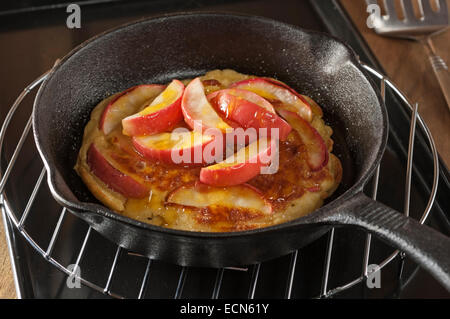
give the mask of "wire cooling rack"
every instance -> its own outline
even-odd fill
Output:
[[[70,278],[78,280],[84,285],[98,292],[117,298],[140,298],[144,297],[153,260],[126,250],[117,245],[105,282],[96,282],[83,277],[76,271],[86,252],[86,247],[93,236],[94,230],[89,226],[83,239],[74,264],[67,265],[52,254],[56,244],[65,245],[65,239],[59,236],[62,227],[68,216],[66,208],[60,208],[59,216],[55,226],[49,235],[50,239],[47,246],[40,245],[29,231],[29,224],[30,216],[33,212],[33,204],[46,174],[46,170],[43,166],[23,211],[15,210],[8,199],[5,188],[14,166],[20,160],[19,155],[32,126],[31,115],[25,126],[15,149],[11,156],[0,180],[0,203],[3,210],[4,221],[9,220],[28,243],[47,261]],[[434,142],[429,130],[417,111],[417,104],[413,106],[399,89],[386,77],[367,65],[361,64],[379,84],[381,96],[385,100],[386,90],[391,90],[401,103],[411,115],[406,173],[404,207],[403,213],[408,216],[411,190],[411,181],[413,162],[415,130],[418,125],[426,137],[433,160],[433,178],[427,204],[419,220],[423,224],[427,219],[434,203],[438,185],[439,171],[439,165],[438,156]],[[368,279],[373,272],[381,270],[394,260],[399,254],[402,263],[405,255],[397,250],[388,255],[378,263],[379,268],[373,270],[369,266],[369,258],[371,254],[372,235],[366,234],[360,275],[345,284],[330,288],[329,281],[333,249],[335,245],[335,230],[333,227],[328,234],[319,295],[310,297],[323,298],[329,298],[354,286]],[[145,260],[146,264],[144,273],[135,275],[140,281],[139,290],[133,295],[126,295],[114,292],[112,287],[119,258],[124,253],[136,255]],[[224,276],[224,271],[243,271],[251,273],[251,277],[247,295],[249,299],[254,298],[258,286],[261,264],[248,266],[222,268],[217,270],[210,298],[218,298],[220,294]],[[16,100],[7,114],[0,132],[0,159],[3,152],[5,138],[7,129],[15,114],[21,111],[19,107],[24,98],[35,88],[39,86],[48,76],[48,71],[25,88]],[[291,299],[299,250],[290,254],[284,297]],[[189,267],[181,267],[175,291],[173,298],[181,298]],[[373,180],[371,196],[376,200],[380,171],[378,167]],[[12,187],[20,187],[18,184]]]

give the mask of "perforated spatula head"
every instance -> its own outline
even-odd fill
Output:
[[[412,39],[416,39],[422,36],[427,36],[447,28],[449,24],[447,0],[438,0],[436,3],[439,10],[434,11],[429,0],[417,0],[419,12],[419,17],[416,16],[414,9],[413,0],[400,0],[401,6],[403,12],[404,20],[398,17],[394,0],[383,0],[386,15],[379,15],[375,14],[371,15],[375,32],[380,35]],[[379,0],[366,0],[367,5],[379,5]]]

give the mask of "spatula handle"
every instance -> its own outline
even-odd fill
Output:
[[[450,73],[448,69],[448,67],[444,61],[440,56],[436,55],[430,55],[429,59],[432,66],[433,70],[440,85],[442,91],[447,103],[447,107],[448,107],[450,111]]]

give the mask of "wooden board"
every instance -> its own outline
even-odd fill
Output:
[[[4,299],[5,298],[15,298],[16,296],[11,266],[6,240],[4,229],[4,226],[2,222],[0,222],[0,298]]]

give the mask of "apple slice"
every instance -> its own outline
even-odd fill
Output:
[[[313,99],[305,95],[301,94],[297,92],[292,88],[286,84],[280,81],[274,79],[268,78],[264,78],[268,81],[276,85],[279,85],[284,87],[294,94],[301,100],[311,108],[312,113],[320,117],[324,116],[323,115],[322,109],[320,107]],[[292,113],[293,112],[297,112],[301,117],[301,115],[295,107],[291,108]]]
[[[284,105],[290,106],[294,110],[303,118],[309,122],[312,122],[312,113],[311,108],[307,101],[299,94],[294,90],[285,84],[275,80],[264,78],[254,78],[234,83],[229,87],[247,90],[251,91],[270,101],[279,101]]]
[[[149,190],[143,185],[130,176],[120,171],[111,159],[107,159],[105,155],[107,152],[93,142],[89,147],[87,153],[87,164],[89,165],[91,172],[113,190],[123,195],[128,198],[142,198],[148,195]]]
[[[207,99],[204,91],[204,87],[200,79],[201,78],[196,78],[188,84],[183,94],[181,106],[185,121],[192,129],[196,130],[217,129],[224,133],[233,128],[225,122],[216,112]]]
[[[236,153],[221,162],[201,169],[200,174],[200,181],[206,184],[216,186],[227,186],[238,185],[246,182],[261,173],[261,168],[269,166],[273,157],[276,153],[277,146],[274,139],[260,138],[260,139],[241,149]]]
[[[323,117],[323,112],[320,106],[311,98],[305,95],[301,95],[307,102],[310,106],[311,107],[312,113],[319,117]]]
[[[319,170],[327,165],[329,156],[327,148],[325,142],[315,128],[313,127],[296,113],[290,111],[285,109],[279,109],[278,111],[283,118],[291,125],[293,129],[297,131],[306,147],[307,153],[307,160],[308,164],[313,171]]]
[[[213,106],[215,106],[224,117],[237,123],[244,128],[254,128],[258,130],[259,136],[271,137],[274,129],[278,130],[278,138],[283,141],[286,139],[291,129],[290,125],[286,122],[274,112],[267,108],[261,106],[251,101],[257,102],[261,99],[266,101],[253,92],[241,90],[232,89],[230,90],[224,90],[216,92],[208,96]],[[262,134],[260,129],[267,128],[266,133]],[[250,94],[244,94],[241,92],[247,92]],[[271,109],[273,109],[270,104]]]
[[[169,193],[165,201],[168,203],[191,207],[202,208],[218,206],[223,206],[233,208],[254,210],[266,214],[271,214],[273,210],[271,204],[267,201],[264,198],[259,190],[247,184],[225,187],[227,188],[209,186],[200,183],[196,183],[182,186]]]
[[[280,81],[274,79],[268,78],[264,78],[268,81],[276,85],[278,85],[282,86],[287,89],[292,93],[296,95],[302,102],[308,105],[311,109],[312,113],[316,115],[317,116],[322,117],[323,115],[322,109],[320,107],[313,99],[305,95],[301,94],[297,92],[292,88],[286,84]],[[297,112],[301,117],[301,114],[298,109],[294,106],[293,106],[288,109],[293,112]],[[285,104],[284,107],[288,107],[290,106]]]
[[[122,120],[123,134],[130,136],[142,136],[160,133],[171,129],[183,119],[183,115],[181,111],[181,100],[184,90],[184,84],[177,80],[173,80],[162,93],[157,96],[152,102],[152,103],[138,113],[127,117]]]
[[[105,108],[99,122],[99,127],[103,132],[105,134],[109,134],[115,127],[121,123],[122,119],[139,111],[142,106],[148,101],[153,99],[157,96],[164,90],[165,86],[161,85],[149,84],[151,85],[141,85],[130,88],[124,91],[111,100],[111,101]]]
[[[218,94],[223,93],[227,93],[234,96],[244,99],[258,105],[259,106],[272,113],[276,113],[274,108],[271,103],[257,94],[247,90],[237,89],[226,89],[222,90],[216,91],[207,96],[208,101],[210,101],[214,99]]]
[[[299,93],[289,86],[281,81],[270,78],[263,78],[265,79],[273,84],[282,86],[287,89],[292,93],[294,94],[306,104],[310,107],[311,107],[313,113],[315,113],[315,107],[318,107],[317,103],[314,100],[307,96]]]
[[[162,133],[156,135],[137,137],[133,137],[132,140],[134,146],[141,155],[148,159],[159,160],[164,163],[188,165],[190,166],[203,164],[209,160],[203,156],[205,147],[214,141],[214,136],[210,135],[206,135],[196,131],[184,131],[180,132]]]

